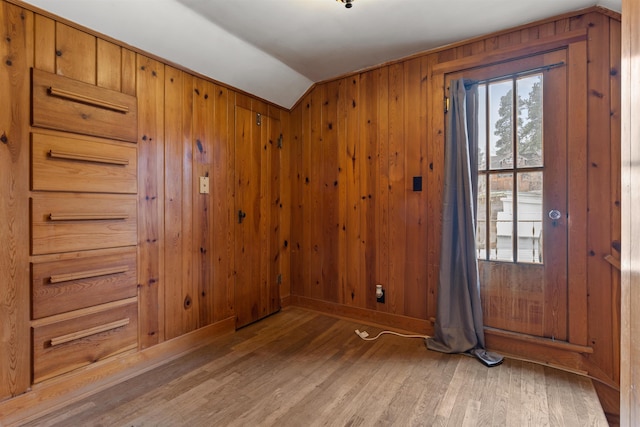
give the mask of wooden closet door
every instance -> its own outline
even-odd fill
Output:
[[[270,135],[274,128],[273,123],[279,122],[241,107],[236,107],[235,137],[236,181],[236,231],[235,248],[236,272],[235,305],[237,318],[236,323],[237,329],[276,312],[280,308],[278,291],[270,255],[271,197],[272,182],[271,177],[271,156],[274,138]]]

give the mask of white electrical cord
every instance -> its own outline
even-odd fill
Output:
[[[426,339],[431,337],[424,335],[413,335],[403,334],[391,331],[386,330],[381,332],[373,338],[369,337],[368,332],[356,329],[355,332],[360,338],[366,341],[372,341],[378,339],[381,335],[386,334],[390,334],[402,337],[409,338],[422,338]]]

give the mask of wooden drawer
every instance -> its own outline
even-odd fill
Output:
[[[119,306],[112,305],[103,310],[64,319],[48,323],[39,323],[34,325],[32,333],[33,341],[33,367],[34,383],[40,382],[52,377],[59,375],[119,353],[137,348],[137,304],[135,300]]]
[[[130,193],[135,194],[137,190],[137,151],[136,146],[128,144],[116,144],[81,138],[77,136],[60,136],[37,133],[32,133],[32,154],[31,158],[32,176],[32,190],[71,191],[85,192]]]
[[[45,128],[67,131],[133,142],[137,142],[137,102],[135,97],[108,89],[103,88],[40,70],[32,69],[32,125]]]
[[[33,194],[31,201],[32,220],[31,225],[31,249],[33,255],[79,251],[83,250],[130,246],[136,245],[137,239],[136,217],[137,213],[137,195],[107,195],[56,193]]]
[[[92,306],[136,296],[137,292],[136,247],[129,247],[116,254],[83,258],[32,264],[32,318],[37,319]]]

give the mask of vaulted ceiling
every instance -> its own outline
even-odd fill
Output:
[[[353,8],[346,9],[341,2],[334,0],[25,0],[33,5],[228,85],[255,95],[280,106],[290,108],[314,83],[463,40],[564,13],[598,5],[620,12],[622,0],[353,0]]]

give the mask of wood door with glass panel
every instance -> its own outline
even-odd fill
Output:
[[[485,326],[525,334],[562,340],[567,340],[567,127],[567,78],[565,49],[515,61],[447,75],[447,82],[461,77],[479,81],[479,129],[478,182],[478,202],[476,252],[479,262],[482,307]]]

